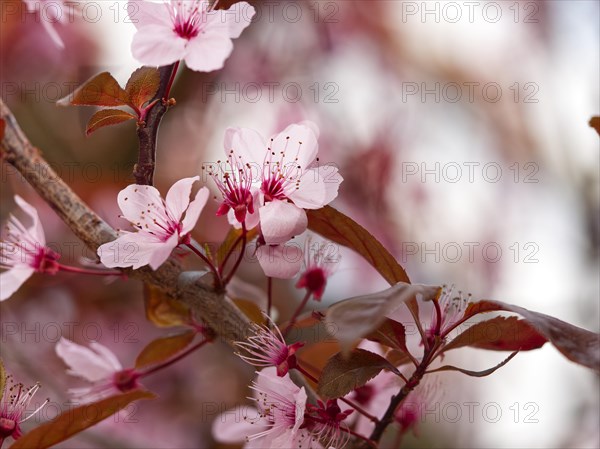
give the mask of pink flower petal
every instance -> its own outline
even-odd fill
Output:
[[[251,171],[253,180],[259,180],[263,170],[263,165],[267,152],[268,146],[262,136],[255,129],[231,127],[226,130],[224,142],[225,153],[228,154],[232,148],[235,152],[235,155],[240,158],[243,164],[250,164]]]
[[[26,266],[16,266],[7,271],[0,273],[0,301],[4,301],[14,294],[21,286],[35,271],[33,268]]]
[[[187,40],[180,37],[170,28],[162,25],[154,24],[141,27],[134,36],[131,49],[134,58],[146,65],[155,67],[169,65],[184,58],[186,51]]]
[[[287,195],[298,207],[308,209],[318,209],[329,203],[337,197],[339,186],[344,179],[339,175],[337,167],[326,165],[311,169],[304,172],[301,178],[299,188],[294,190]]]
[[[275,157],[277,161],[281,152],[285,152],[284,164],[290,163],[300,166],[302,170],[308,168],[316,158],[318,150],[317,136],[312,127],[305,124],[293,124],[288,126],[285,130],[274,136],[271,148],[275,153]]]
[[[212,428],[212,434],[216,440],[225,443],[232,444],[242,442],[249,436],[260,432],[268,428],[268,423],[266,419],[260,418],[260,413],[256,408],[249,406],[239,406],[220,415],[213,421]],[[245,421],[244,417],[248,418]]]
[[[125,219],[133,223],[137,223],[141,218],[142,212],[147,213],[148,209],[154,210],[150,205],[156,205],[162,208],[162,199],[157,189],[151,186],[133,184],[120,191],[117,197],[117,201]]]
[[[225,60],[229,57],[233,49],[233,44],[227,33],[211,32],[205,34],[201,33],[197,36],[189,41],[185,53],[184,59],[187,66],[192,70],[197,71],[208,72],[222,68]]]
[[[181,235],[185,235],[192,231],[196,224],[200,215],[208,200],[210,193],[206,187],[202,187],[197,193],[195,198],[189,205],[184,218],[181,222],[182,224]]]
[[[130,15],[129,19],[135,26],[138,30],[143,27],[150,25],[161,25],[168,28],[173,27],[168,7],[163,1],[159,3],[142,0],[129,0],[127,7],[127,11]]]
[[[151,253],[149,262],[149,266],[154,270],[158,269],[169,257],[172,251],[176,248],[179,243],[179,237],[177,233],[175,233],[165,242],[160,245],[155,246]]]
[[[244,30],[250,23],[255,14],[255,8],[246,2],[238,2],[230,7],[228,10],[216,10],[208,16],[207,24],[206,28],[212,30],[220,28],[225,28],[227,33],[230,38],[238,38]]]
[[[109,349],[105,346],[97,342],[93,341],[90,343],[90,347],[104,359],[114,372],[121,371],[123,368],[121,364],[115,354]]]
[[[123,232],[123,234],[114,241],[101,245],[98,249],[97,253],[103,265],[109,268],[121,267],[122,268],[129,267],[136,269],[149,264],[155,252],[164,248],[165,242],[146,233],[127,232]],[[174,247],[167,250],[170,252]]]
[[[36,240],[42,247],[46,244],[45,235],[37,210],[18,195],[15,195],[14,199],[18,206],[25,212],[29,215],[33,222],[32,227],[28,229],[29,232]]]
[[[184,178],[174,183],[167,193],[166,198],[166,205],[173,219],[179,222],[190,203],[190,195],[194,182],[199,181],[199,176],[188,178]]]
[[[259,209],[261,228],[262,234],[267,244],[280,244],[288,241],[294,236],[302,233],[306,230],[308,222],[306,212],[302,209],[293,204],[284,201],[274,200]]]
[[[109,378],[115,371],[113,364],[114,361],[105,358],[105,351],[102,355],[88,348],[61,337],[55,348],[57,355],[68,365],[70,369],[69,373],[83,378],[91,382],[96,382],[100,380]]]
[[[300,271],[302,262],[302,251],[297,246],[291,245],[263,245],[256,249],[256,256],[266,276],[281,279],[291,279]]]

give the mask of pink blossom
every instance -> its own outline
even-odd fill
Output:
[[[288,375],[279,378],[274,367],[264,369],[257,374],[257,379],[253,382],[254,398],[255,406],[242,406],[222,414],[213,423],[212,432],[215,439],[225,443],[235,443],[246,441],[245,448],[275,448],[312,447],[301,443],[309,438],[307,432],[300,429],[303,424],[307,398],[305,390],[295,385]]]
[[[292,278],[300,269],[302,259],[286,256],[287,248],[282,246],[294,236],[302,233],[306,230],[308,222],[305,209],[319,209],[336,198],[342,179],[336,167],[318,164],[318,127],[308,121],[298,124],[293,124],[271,138],[268,143],[256,131],[245,128],[228,128],[224,142],[227,159],[220,169],[224,180],[216,182],[224,198],[219,214],[227,212],[230,223],[238,227],[242,221],[248,230],[260,223],[261,241],[266,246],[257,248],[256,256],[268,277]],[[211,174],[217,179],[217,171],[212,169]]]
[[[24,0],[28,11],[31,13],[37,13],[41,21],[44,28],[52,40],[59,48],[64,49],[64,43],[57,32],[54,28],[53,24],[59,22],[65,23],[67,19],[67,10],[65,7],[64,0]]]
[[[257,245],[256,254],[257,259],[266,276],[281,279],[291,279],[300,271],[302,263],[302,250],[297,246],[293,244],[284,244],[270,245],[262,243]]]
[[[349,441],[348,425],[344,422],[348,416],[354,412],[353,408],[342,410],[338,404],[336,399],[326,401],[326,403],[318,399],[317,405],[308,404],[305,419],[306,427],[310,432],[312,441],[321,443],[325,447],[338,449],[342,449]]]
[[[139,386],[138,379],[140,374],[130,369],[124,369],[114,354],[106,347],[96,342],[90,342],[90,348],[80,345],[61,337],[55,348],[57,354],[69,367],[67,373],[81,378],[91,383],[89,387],[73,388],[68,390],[71,395],[82,403],[91,403],[113,395],[132,390]]]
[[[399,431],[402,435],[412,429],[413,433],[417,437],[419,424],[427,410],[429,404],[433,402],[438,395],[439,387],[439,383],[436,377],[434,380],[428,379],[420,383],[402,402],[396,410],[394,414],[394,422],[400,427]]]
[[[20,424],[29,419],[41,410],[48,402],[47,400],[31,413],[25,417],[26,412],[33,397],[40,387],[39,382],[31,387],[26,389],[22,383],[15,384],[11,375],[7,375],[6,381],[0,403],[0,447],[2,444],[3,440],[9,436],[16,440],[22,435]]]
[[[139,185],[129,185],[118,194],[118,203],[123,215],[138,231],[133,232],[122,231],[120,236],[114,241],[100,246],[97,251],[102,263],[108,267],[131,267],[135,269],[148,265],[155,270],[167,260],[171,253],[179,244],[189,242],[189,234],[193,229],[210,194],[206,187],[201,188],[190,203],[190,195],[193,183],[200,179],[196,177],[182,179],[176,182],[167,193],[166,200],[162,199],[157,189],[151,186]]]
[[[60,256],[46,246],[45,234],[37,212],[34,207],[29,204],[19,196],[15,195],[15,201],[26,214],[31,218],[32,226],[27,229],[16,217],[10,215],[6,228],[6,234],[0,243],[0,267],[9,270],[0,273],[0,301],[7,299],[35,272],[54,274],[59,270],[57,261]]]
[[[339,261],[339,255],[335,256],[336,248],[331,242],[321,242],[313,244],[313,240],[309,237],[306,241],[304,253],[304,269],[296,285],[296,288],[304,288],[313,295],[314,299],[318,301],[322,298],[328,279],[335,271],[336,265]]]
[[[278,377],[283,377],[288,373],[289,369],[295,368],[296,364],[295,352],[305,344],[299,342],[291,345],[287,345],[278,327],[273,323],[271,323],[275,330],[271,330],[268,326],[253,324],[252,329],[253,335],[249,336],[246,342],[235,342],[236,346],[242,349],[244,353],[238,354],[243,360],[252,365],[259,367],[264,367],[275,366]]]
[[[254,7],[245,2],[236,3],[229,10],[215,10],[216,1],[212,6],[205,0],[175,0],[156,2],[137,0],[130,0],[129,4],[133,6],[132,11],[136,11],[131,18],[137,29],[132,44],[133,56],[147,66],[165,66],[184,59],[187,65],[191,70],[207,72],[221,68],[233,49],[232,39],[237,38],[248,25],[255,13]]]

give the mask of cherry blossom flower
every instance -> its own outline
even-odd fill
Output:
[[[244,354],[238,354],[243,360],[252,365],[259,367],[263,367],[274,366],[279,377],[285,376],[289,370],[295,368],[296,364],[295,352],[305,344],[298,342],[291,345],[287,345],[278,327],[273,323],[271,323],[275,331],[271,330],[268,326],[264,325],[253,324],[252,329],[253,334],[244,342],[236,342],[235,345],[243,350]]]
[[[11,214],[6,227],[6,236],[0,241],[0,268],[8,269],[0,274],[0,301],[7,299],[35,272],[42,273],[55,274],[60,269],[57,262],[59,255],[46,246],[45,234],[38,214],[34,207],[29,204],[19,196],[15,195],[15,201],[26,214],[31,218],[32,226],[27,228]]]
[[[426,332],[427,339],[432,341],[436,336],[440,335],[444,336],[448,332],[458,323],[463,316],[466,308],[471,301],[471,294],[468,294],[466,298],[460,290],[457,295],[453,294],[454,290],[454,286],[448,287],[444,285],[440,296],[437,300],[441,311],[441,315],[438,319],[438,314],[435,308],[432,312],[431,323]]]
[[[392,397],[400,391],[401,385],[396,375],[385,370],[366,384],[354,390],[347,398],[360,405],[363,410],[375,417],[381,418],[389,405]],[[357,414],[355,426],[355,430],[359,435],[367,436],[371,433],[375,425],[373,422],[361,414]]]
[[[69,367],[67,373],[81,378],[93,384],[87,387],[69,389],[69,393],[77,400],[84,404],[94,402],[110,396],[132,390],[138,387],[140,374],[132,369],[124,369],[114,354],[106,347],[96,342],[91,342],[89,348],[77,344],[65,338],[61,337],[55,348],[57,354]]]
[[[40,384],[38,383],[26,389],[22,383],[15,384],[12,375],[7,375],[0,404],[0,447],[5,438],[10,437],[16,440],[23,434],[19,425],[31,418],[41,410],[49,401],[48,399],[44,402],[35,410],[27,416],[25,416],[30,403],[34,395],[40,388]]]
[[[313,239],[309,237],[306,241],[304,255],[304,270],[296,284],[296,288],[304,288],[313,295],[314,299],[318,301],[322,298],[328,279],[335,271],[336,265],[339,261],[339,256],[334,255],[336,247],[330,242],[325,242],[313,243]]]
[[[167,260],[173,250],[180,244],[189,243],[189,234],[193,229],[210,194],[206,187],[201,188],[190,203],[190,195],[193,183],[200,179],[196,177],[182,179],[176,182],[167,193],[166,200],[162,199],[157,189],[151,186],[139,185],[129,185],[118,194],[118,203],[123,215],[138,230],[134,232],[122,231],[120,236],[114,241],[100,246],[98,252],[102,263],[108,267],[131,267],[135,269],[148,265],[155,270]]]
[[[213,422],[212,431],[214,438],[221,442],[228,443],[235,443],[246,441],[245,448],[276,448],[311,447],[300,443],[308,438],[308,434],[300,428],[303,424],[307,398],[305,390],[295,385],[290,378],[289,374],[282,377],[278,376],[274,367],[268,367],[259,372],[253,384],[255,406],[242,406],[222,414]]]
[[[132,44],[133,56],[147,66],[165,66],[184,59],[190,69],[197,71],[207,72],[220,69],[233,50],[232,39],[237,38],[248,25],[255,13],[254,7],[245,2],[238,2],[227,10],[215,10],[216,1],[211,6],[207,0],[175,0],[156,2],[140,0],[130,0],[129,4],[133,6],[132,11],[136,11],[131,18],[137,29]]]
[[[37,13],[45,30],[53,41],[59,48],[63,49],[65,44],[55,29],[53,24],[59,22],[65,23],[67,19],[66,11],[64,0],[24,0],[28,11],[31,13]]]
[[[336,196],[342,179],[336,167],[318,164],[318,128],[310,122],[289,125],[283,132],[272,137],[268,144],[257,131],[245,128],[229,128],[226,133],[224,144],[227,157],[224,163],[218,162],[219,169],[208,168],[208,172],[213,176],[224,199],[218,213],[223,214],[227,212],[230,223],[238,228],[243,221],[248,230],[260,223],[261,238],[256,255],[266,275],[271,277],[290,278],[297,274],[301,266],[300,250],[292,245],[284,246],[293,236],[301,234],[306,230],[308,222],[305,209],[318,209],[332,201]]]

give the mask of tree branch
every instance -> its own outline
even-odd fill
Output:
[[[48,164],[37,149],[29,141],[17,123],[9,108],[0,99],[0,116],[4,123],[4,131],[0,145],[0,157],[15,167],[45,201],[51,206],[77,237],[83,241],[94,253],[100,245],[115,240],[117,233],[82,201]],[[245,315],[232,303],[225,298],[223,291],[214,291],[212,275],[197,276],[193,273],[182,271],[182,266],[170,259],[155,272],[148,267],[137,270],[122,270],[129,276],[155,286],[172,298],[182,301],[190,305],[194,314],[217,334],[231,344],[235,341],[245,341],[249,322]]]
[[[171,78],[177,69],[176,63],[159,68],[160,80],[159,90],[151,101],[158,100],[149,112],[145,121],[145,126],[138,126],[137,133],[139,144],[138,162],[134,167],[133,174],[137,184],[144,185],[153,185],[157,140],[159,127],[163,117],[168,108],[167,104],[162,101],[170,85]]]

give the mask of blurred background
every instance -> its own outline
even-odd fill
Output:
[[[178,178],[200,174],[201,164],[222,157],[224,130],[229,126],[249,126],[268,136],[300,120],[312,120],[320,127],[320,160],[336,164],[345,179],[333,204],[370,230],[401,261],[414,283],[453,284],[478,299],[496,299],[539,311],[596,332],[599,327],[599,269],[600,205],[598,137],[587,121],[600,112],[599,67],[600,4],[596,1],[413,2],[409,1],[283,1],[253,2],[258,15],[238,40],[223,70],[206,74],[181,69],[172,93],[178,104],[164,119],[160,133],[156,185],[163,193]],[[59,108],[54,103],[88,78],[107,69],[124,85],[132,71],[141,65],[131,57],[130,46],[135,29],[128,19],[125,1],[75,2],[68,19],[54,26],[66,44],[64,51],[53,45],[35,14],[27,13],[21,2],[3,0],[0,51],[2,96],[29,137],[62,176],[99,214],[116,228],[126,225],[117,218],[116,193],[130,182],[137,146],[133,122],[101,130],[86,139],[83,130],[94,108]],[[548,344],[540,350],[521,354],[490,378],[473,379],[450,373],[442,379],[441,394],[421,421],[419,439],[405,438],[404,447],[466,447],[489,448],[536,447],[599,447],[599,377],[571,363]],[[127,367],[147,342],[171,331],[156,328],[144,318],[142,287],[136,281],[113,283],[61,274],[54,277],[34,276],[16,295],[1,304],[2,353],[7,369],[25,382],[41,381],[43,389],[36,401],[48,396],[51,402],[28,426],[53,417],[67,406],[67,388],[75,383],[53,351],[60,334],[84,345],[95,339],[114,350]],[[162,398],[136,404],[60,447],[216,447],[209,430],[215,415],[244,400],[253,371],[218,343],[143,382]],[[18,193],[40,209],[48,241],[63,253],[62,262],[76,264],[81,257],[92,257],[11,167],[2,162],[1,219],[16,209],[12,196]],[[340,248],[341,262],[326,291],[324,304],[387,287],[383,279],[350,251]],[[195,236],[200,241],[219,242],[227,232],[226,220],[213,216],[219,203],[212,201],[203,214]],[[445,360],[476,371],[498,364],[503,355],[467,348]],[[275,282],[275,304],[281,317],[289,317],[302,295],[291,282]],[[267,284],[256,262],[243,264],[239,277],[263,294]],[[211,180],[203,180],[217,194]]]

